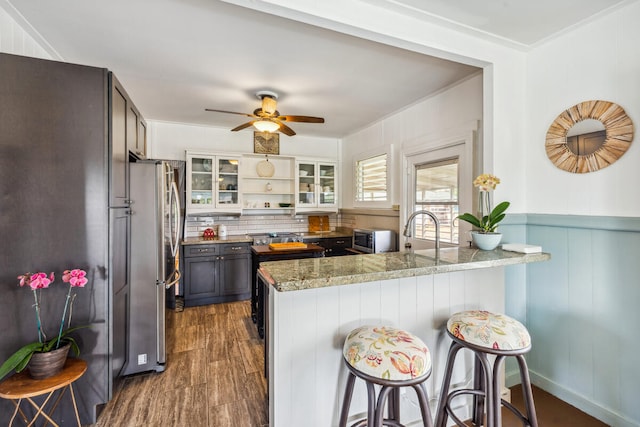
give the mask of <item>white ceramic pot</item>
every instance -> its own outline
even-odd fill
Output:
[[[225,224],[219,224],[218,227],[218,236],[221,237],[227,237],[227,229]]]
[[[482,233],[475,231],[471,232],[472,237],[472,241],[475,246],[482,250],[492,250],[496,248],[500,243],[502,237],[502,233]]]

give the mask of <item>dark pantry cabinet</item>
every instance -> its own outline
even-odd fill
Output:
[[[87,271],[89,282],[85,288],[77,289],[73,310],[73,325],[90,325],[76,332],[82,358],[88,362],[88,370],[75,386],[82,424],[94,423],[102,405],[108,401],[125,359],[128,322],[130,210],[128,194],[128,151],[133,143],[137,148],[144,122],[140,113],[135,118],[127,112],[135,107],[115,76],[105,69],[0,53],[0,234],[5,242],[0,257],[0,282],[3,287],[0,302],[0,322],[8,326],[0,336],[0,360],[4,360],[19,347],[35,339],[36,331],[31,292],[17,285],[17,275],[31,271],[56,272],[55,284],[42,292],[43,324],[51,336],[61,315],[66,288],[61,281],[62,270],[81,267]],[[68,421],[74,419],[71,405],[63,398],[56,412],[56,418]],[[10,402],[2,400],[0,404],[0,425],[6,425],[13,410]],[[135,128],[139,140],[131,141],[132,133],[126,131]]]
[[[231,243],[229,244],[202,244],[185,246],[184,254],[185,288],[184,300],[186,306],[193,306],[247,299],[250,298],[251,266],[250,243]]]

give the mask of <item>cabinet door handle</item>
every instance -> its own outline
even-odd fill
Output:
[[[231,247],[231,250],[238,251],[238,250],[242,250],[242,247]]]
[[[200,253],[210,252],[209,251],[209,249],[198,249],[197,251]]]
[[[221,256],[217,258],[220,260],[223,260],[224,258],[225,257]]]
[[[346,242],[344,241],[339,241],[339,240],[335,242],[338,244],[343,244]]]

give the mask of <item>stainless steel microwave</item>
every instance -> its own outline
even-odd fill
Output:
[[[366,253],[374,253],[393,252],[397,251],[396,235],[395,231],[391,230],[363,229],[354,229],[353,234],[353,249]]]

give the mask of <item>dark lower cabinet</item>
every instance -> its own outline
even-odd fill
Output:
[[[244,299],[248,298],[250,294],[251,279],[250,275],[251,267],[251,259],[248,253],[243,255],[222,255],[219,265],[219,273],[220,295],[247,295]]]
[[[321,238],[319,237],[305,238],[304,241],[306,243],[314,243],[324,248],[325,250],[324,255],[328,257],[333,256],[352,255],[346,250],[352,248],[352,236],[346,237],[330,237],[332,238],[325,237]]]
[[[248,299],[251,295],[251,259],[249,243],[230,244],[191,245],[185,249],[184,268],[185,275],[184,286],[184,298],[185,306],[194,306],[225,302]]]
[[[218,286],[219,282],[216,278],[217,277],[220,263],[217,256],[212,256],[208,257],[203,257],[185,258],[185,305],[200,305],[198,304],[188,304],[188,302],[215,297],[219,295],[219,290]]]

